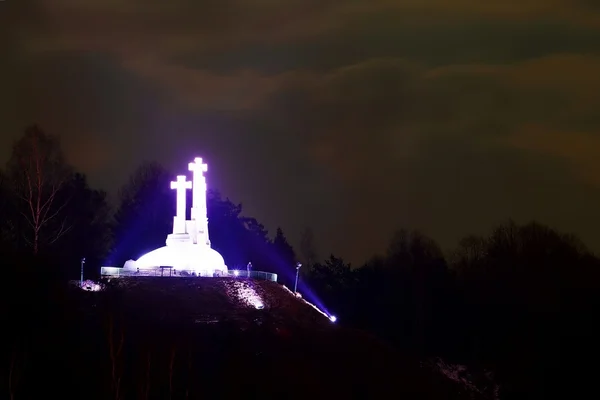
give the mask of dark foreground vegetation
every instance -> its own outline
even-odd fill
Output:
[[[15,399],[61,397],[95,399],[171,399],[234,398],[265,396],[269,398],[332,398],[342,397],[385,398],[391,393],[412,398],[460,398],[460,387],[444,379],[370,335],[337,326],[309,306],[296,299],[279,285],[271,282],[250,282],[265,301],[265,308],[258,310],[247,305],[226,288],[234,279],[202,278],[121,278],[107,283],[101,292],[85,292],[76,287],[29,280],[29,288],[17,292],[5,286],[23,307],[12,310],[10,336],[9,393]]]
[[[466,365],[473,372],[492,377],[495,384],[484,383],[476,389],[486,398],[574,398],[595,380],[600,298],[600,260],[573,235],[565,235],[538,223],[519,224],[509,221],[491,230],[487,236],[466,236],[451,253],[444,254],[436,243],[419,232],[397,231],[386,253],[355,269],[333,254],[322,262],[309,229],[305,233],[300,248],[295,252],[280,228],[272,237],[258,221],[242,215],[242,208],[213,190],[207,199],[212,242],[231,268],[243,268],[250,260],[255,270],[278,272],[280,281],[291,287],[298,258],[303,262],[300,290],[306,297],[312,292],[339,317],[340,324],[312,324],[312,318],[287,308],[247,311],[241,319],[222,318],[220,323],[192,323],[190,316],[200,310],[218,311],[221,303],[214,297],[206,303],[173,301],[173,291],[144,288],[120,287],[97,293],[87,293],[68,287],[67,280],[78,278],[81,258],[86,257],[86,277],[95,279],[101,265],[117,265],[162,245],[172,223],[174,197],[168,186],[174,175],[155,162],[142,165],[121,190],[114,213],[103,192],[88,187],[86,178],[64,163],[57,141],[34,126],[16,143],[11,158],[0,178],[0,249],[5,270],[2,285],[8,391],[18,399],[58,395],[79,398],[169,398],[199,398],[208,393],[219,395],[264,393],[285,396],[342,396],[352,392],[374,398],[404,395],[410,398],[432,395],[440,399],[468,394],[420,368],[420,363],[441,357],[445,363]]]

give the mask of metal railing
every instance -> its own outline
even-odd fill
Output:
[[[266,280],[270,281],[277,282],[277,274],[273,273],[266,272],[260,271],[254,271],[252,270],[248,272],[247,270],[228,270],[228,276],[231,277],[248,278],[260,280]]]
[[[163,277],[219,277],[242,278],[247,278],[277,282],[277,274],[261,271],[256,271],[238,270],[229,270],[225,273],[218,271],[214,273],[203,271],[199,274],[194,271],[188,270],[180,270],[168,267],[148,269],[135,269],[116,267],[101,267],[101,276],[108,277],[119,277],[124,276],[131,277],[140,276]]]

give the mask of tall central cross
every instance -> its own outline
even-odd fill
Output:
[[[207,164],[203,163],[202,158],[196,157],[193,162],[188,164],[188,169],[193,172],[193,196],[191,212],[191,218],[194,222],[196,243],[203,243],[210,246],[210,241],[208,233],[208,229],[206,189],[206,181],[203,173],[207,171]]]
[[[203,163],[202,158],[196,157],[193,163],[189,163],[188,167],[189,171],[192,171],[193,175],[192,182],[193,180],[193,185],[192,194],[193,192],[192,207],[194,209],[198,209],[202,208],[205,204],[206,200],[206,182],[203,173],[207,171],[207,164]],[[197,216],[192,216],[192,219],[195,219],[201,216],[195,215]]]
[[[173,225],[179,225],[178,227],[174,226],[174,233],[185,233],[186,202],[186,190],[192,188],[192,182],[186,180],[186,176],[180,174],[175,182],[171,182],[171,189],[175,189],[177,194],[176,207],[176,213],[175,220],[184,222],[177,222]],[[181,226],[183,226],[183,232],[182,230]]]

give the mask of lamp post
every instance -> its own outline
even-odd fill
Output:
[[[252,267],[252,265],[250,261],[247,265],[247,278],[250,278],[250,274]]]
[[[299,271],[302,265],[300,262],[297,262],[296,267],[296,274],[294,290],[294,294],[297,294],[297,287],[299,276]]]
[[[80,287],[83,287],[83,281],[84,265],[86,260],[85,257],[81,259],[80,280]]]

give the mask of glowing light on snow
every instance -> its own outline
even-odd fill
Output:
[[[239,271],[238,270],[234,270],[234,274],[235,276],[239,276]]]
[[[252,286],[252,284],[245,280],[239,281],[236,280],[227,285],[228,293],[244,303],[257,309],[264,309],[264,303],[261,297]]]
[[[90,280],[85,280],[87,281],[83,281],[80,285],[80,282],[77,282],[77,286],[79,286],[82,290],[95,292],[103,290],[103,285]]]

